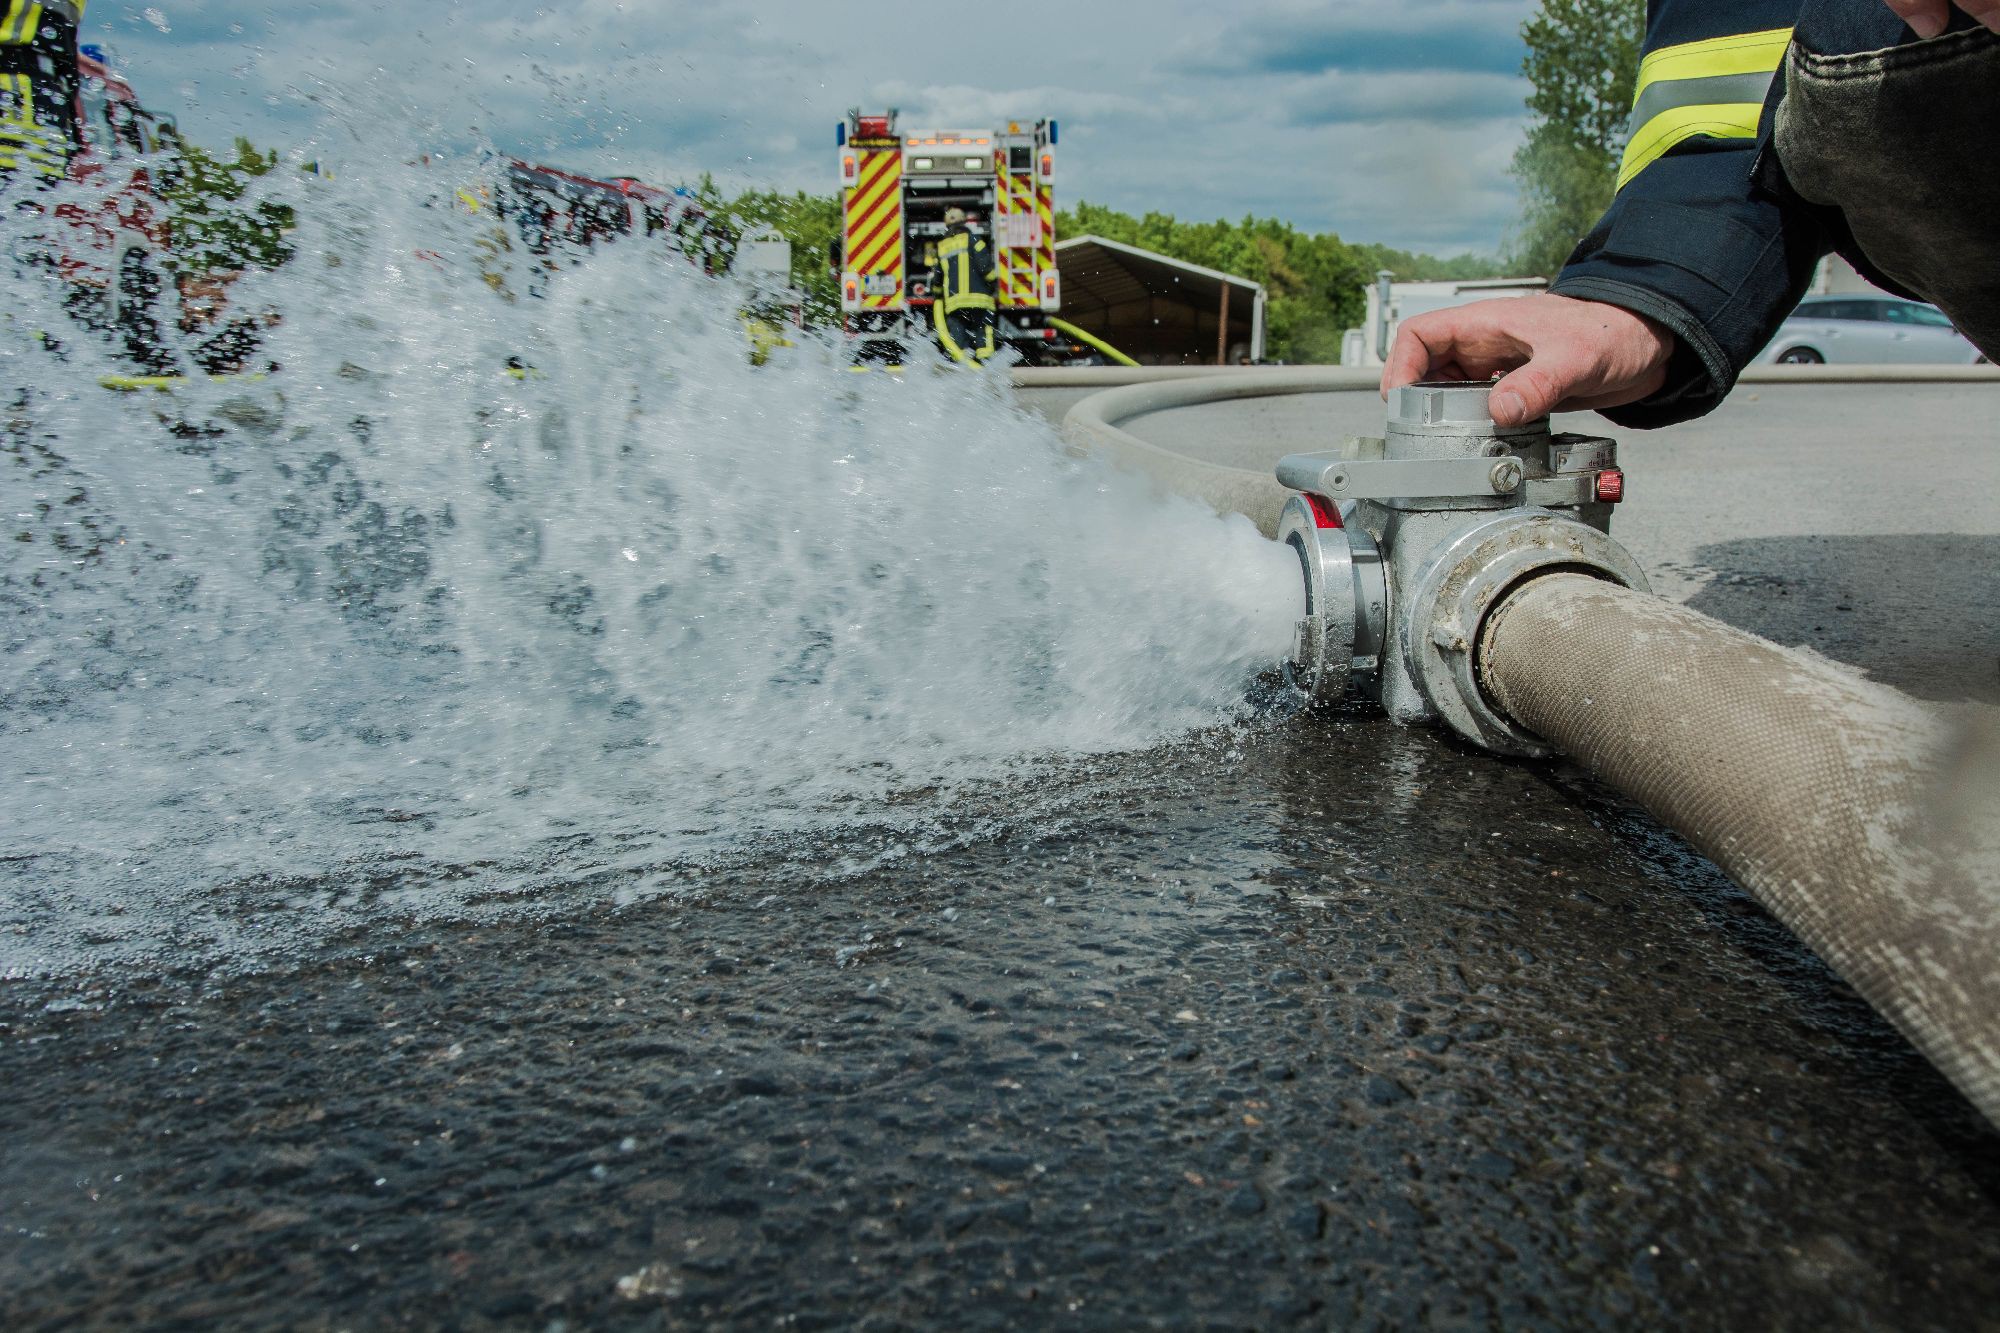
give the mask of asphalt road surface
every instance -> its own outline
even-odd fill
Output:
[[[0,1324],[8,1328],[1272,1328],[2000,1328],[2000,1137],[1904,1042],[1753,902],[1642,812],[1563,765],[1506,762],[1367,714],[1311,720],[1275,714],[1240,730],[1078,768],[1099,794],[1068,822],[822,884],[751,866],[713,875],[688,897],[500,926],[417,925],[336,941],[319,955],[248,975],[108,976],[0,988]],[[1632,493],[1618,529],[1664,586],[1727,619],[1841,657],[1936,698],[1978,693],[1993,682],[1997,392],[1963,390],[1764,390],[1706,426],[1625,441]],[[1194,434],[1248,464],[1325,431],[1310,399]]]

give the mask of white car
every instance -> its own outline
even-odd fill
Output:
[[[1987,359],[1951,323],[1948,317],[1934,306],[1891,297],[1858,295],[1810,297],[1800,303],[1755,362],[1759,364],[1890,363],[1973,364]]]

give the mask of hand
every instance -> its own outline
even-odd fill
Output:
[[[1658,322],[1613,305],[1547,294],[1491,299],[1416,316],[1402,322],[1382,376],[1382,392],[1426,378],[1482,380],[1499,375],[1488,402],[1495,423],[1504,426],[1520,425],[1555,412],[1613,407],[1640,400],[1661,388],[1677,339]]]
[[[1886,5],[1899,16],[1920,39],[1934,38],[1945,30],[1949,15],[1949,7],[1952,3],[1990,30],[2000,34],[2000,0],[1885,0]]]

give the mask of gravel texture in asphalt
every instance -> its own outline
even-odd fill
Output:
[[[1094,766],[1120,792],[1058,825],[821,884],[739,868],[673,900],[564,909],[539,922],[396,928],[337,941],[316,958],[251,974],[9,982],[1,992],[0,1321],[7,1327],[1339,1327],[2000,1329],[2000,1135],[1779,924],[1645,814],[1563,765],[1505,762],[1368,715],[1281,719]],[[1889,626],[1914,588],[1947,603],[1995,568],[1991,485],[1955,532],[1942,512],[1885,517],[1865,492],[1810,503],[1870,520],[1803,532],[1781,503],[1680,481],[1665,438],[1632,450],[1634,548],[1685,567],[1696,606],[1851,661],[1934,698],[1976,693],[1950,653]],[[1991,589],[1952,630],[1991,650]],[[1701,502],[1646,518],[1647,494]]]

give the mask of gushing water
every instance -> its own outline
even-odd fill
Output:
[[[1289,559],[1243,521],[1152,494],[1140,480],[1065,455],[1050,428],[1014,404],[1002,378],[919,363],[903,376],[851,372],[830,342],[808,339],[753,368],[734,287],[632,242],[539,276],[496,248],[491,219],[436,205],[456,182],[445,167],[390,166],[286,184],[299,210],[293,262],[237,284],[236,308],[279,312],[265,351],[282,369],[263,379],[192,383],[173,395],[107,393],[98,376],[121,368],[86,334],[52,357],[34,330],[73,329],[46,274],[11,271],[0,375],[18,395],[6,415],[1,728],[13,790],[0,818],[0,975],[27,976],[112,964],[244,963],[356,926],[544,907],[551,902],[668,892],[699,867],[755,856],[811,874],[1054,819],[1090,797],[1089,756],[1170,742],[1243,715],[1250,680],[1282,655],[1298,595]]]

